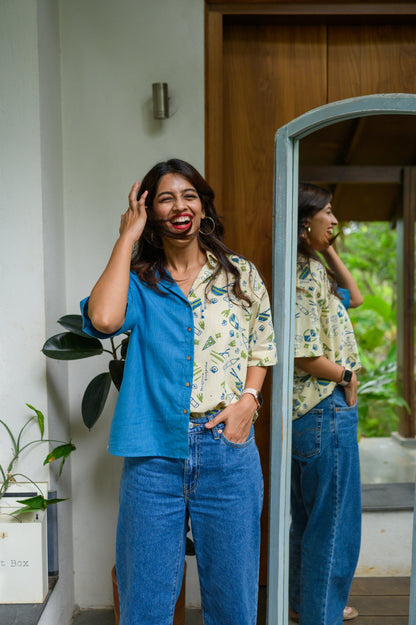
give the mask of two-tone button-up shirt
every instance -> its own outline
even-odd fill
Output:
[[[113,335],[130,332],[130,336],[124,374],[111,426],[109,445],[110,454],[124,456],[161,456],[183,458],[188,457],[188,423],[191,413],[199,413],[220,408],[239,398],[245,379],[247,366],[267,366],[276,363],[276,353],[267,292],[254,266],[237,256],[229,257],[240,268],[242,288],[252,302],[252,306],[228,296],[227,283],[232,279],[223,270],[209,288],[208,299],[205,293],[206,285],[217,261],[210,253],[207,262],[201,270],[187,298],[174,281],[160,280],[156,291],[140,280],[135,272],[131,271],[125,320],[122,327]],[[88,297],[81,302],[85,332],[100,339],[112,336],[100,333],[92,325],[88,315]]]

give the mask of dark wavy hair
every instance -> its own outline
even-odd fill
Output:
[[[163,279],[172,281],[165,268],[166,260],[161,237],[184,238],[183,234],[169,232],[164,223],[156,218],[153,207],[154,201],[160,181],[166,174],[174,174],[183,176],[195,189],[200,199],[205,217],[201,221],[201,225],[197,235],[199,246],[203,250],[212,252],[217,259],[218,263],[206,286],[205,292],[208,299],[209,287],[215,280],[222,268],[232,276],[231,295],[237,301],[251,305],[251,301],[241,288],[241,277],[239,269],[231,262],[227,255],[236,254],[223,243],[224,229],[214,205],[214,192],[207,182],[195,168],[185,161],[174,158],[156,164],[143,178],[138,193],[138,199],[147,189],[146,207],[148,218],[143,232],[133,252],[131,263],[131,269],[136,272],[140,279],[154,289],[158,290],[158,282]]]
[[[302,257],[306,258],[306,263],[309,264],[311,258],[324,265],[326,271],[329,277],[331,290],[335,295],[339,296],[336,287],[336,275],[323,263],[321,258],[308,242],[305,233],[309,219],[313,218],[318,212],[326,207],[332,200],[332,194],[328,190],[310,183],[300,182],[298,192],[298,223],[297,246],[298,259]]]

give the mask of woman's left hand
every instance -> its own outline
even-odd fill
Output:
[[[206,429],[211,429],[220,423],[225,423],[224,436],[231,442],[241,444],[246,442],[248,438],[255,413],[257,409],[256,401],[253,395],[246,393],[238,401],[227,406],[224,410],[220,412],[210,421],[206,425]]]

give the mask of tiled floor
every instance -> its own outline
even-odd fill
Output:
[[[416,446],[408,447],[402,445],[393,437],[384,438],[361,438],[359,445],[360,454],[361,478],[363,484],[400,483],[406,483],[415,482],[416,468]]]

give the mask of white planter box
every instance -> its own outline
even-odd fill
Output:
[[[15,502],[23,497],[18,492],[33,491],[33,486],[26,484],[14,484],[11,488],[16,497],[9,497],[1,499],[0,516],[0,603],[42,603],[48,591],[47,523],[45,510],[22,515],[20,522],[8,514],[22,505]],[[47,484],[38,484],[42,489],[43,493],[47,493]]]

